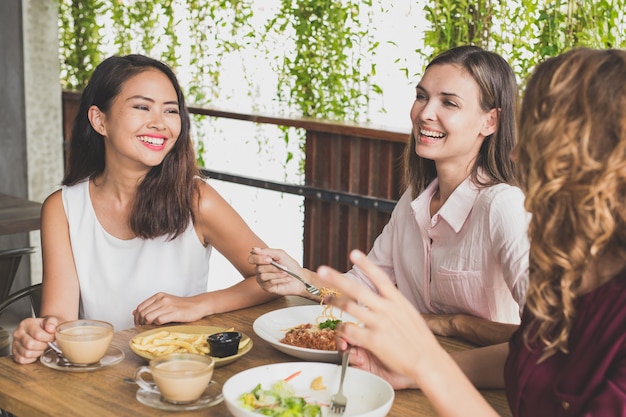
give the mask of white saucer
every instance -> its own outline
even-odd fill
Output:
[[[51,349],[46,350],[40,358],[40,362],[53,369],[71,372],[86,372],[100,369],[120,363],[125,357],[123,351],[116,347],[110,346],[109,347],[105,355],[98,363],[87,365],[77,365],[61,360],[55,352]]]
[[[145,405],[162,410],[175,411],[195,410],[210,407],[220,403],[224,399],[221,385],[215,381],[211,381],[200,398],[196,402],[185,404],[174,404],[163,401],[160,394],[145,390],[141,388],[137,391],[136,397],[139,402]]]

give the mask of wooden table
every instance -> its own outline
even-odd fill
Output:
[[[40,224],[41,204],[37,202],[32,201],[22,198],[0,193],[0,235],[12,234],[37,230],[40,228]]]
[[[118,365],[87,373],[64,372],[51,369],[38,362],[27,365],[18,365],[9,357],[0,358],[0,407],[18,416],[91,416],[150,416],[165,415],[226,417],[231,416],[224,403],[206,409],[190,412],[168,412],[155,409],[139,403],[136,399],[137,386],[123,382],[123,378],[132,377],[136,368],[145,364],[144,360],[133,353],[129,347],[129,340],[135,335],[154,326],[116,331],[112,344],[125,352],[125,359]],[[231,376],[246,369],[266,364],[299,360],[277,350],[256,335],[252,328],[253,321],[262,314],[276,309],[311,303],[306,300],[296,297],[285,297],[263,305],[237,311],[211,316],[192,324],[198,324],[225,327],[233,327],[251,337],[254,344],[250,352],[236,361],[223,367],[216,368],[213,379],[222,384]],[[393,417],[422,416],[435,416],[435,411],[420,390],[397,391],[393,407],[388,415]],[[511,416],[503,390],[481,391],[488,401],[503,416]],[[450,351],[468,348],[464,343],[444,338],[441,343]]]

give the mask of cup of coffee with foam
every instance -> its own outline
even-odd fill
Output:
[[[114,330],[112,324],[102,321],[81,319],[61,323],[57,326],[56,333],[56,343],[62,352],[63,356],[70,362],[77,365],[87,365],[97,363],[104,357],[108,349],[112,339]]]
[[[215,365],[213,357],[191,353],[173,353],[151,359],[149,365],[137,368],[135,375],[135,380],[142,389],[160,394],[162,401],[174,404],[187,404],[195,402],[201,397],[211,380]],[[144,379],[144,374],[151,374],[154,384]]]

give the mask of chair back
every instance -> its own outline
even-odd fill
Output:
[[[4,301],[9,295],[17,273],[18,268],[23,257],[34,252],[34,248],[30,247],[26,247],[24,248],[20,248],[4,250],[0,251],[0,302]]]
[[[30,297],[31,307],[31,315],[34,317],[39,317],[41,309],[42,288],[42,284],[38,283],[22,289],[18,290],[11,294],[4,300],[0,304],[0,315],[11,305],[17,301],[28,296]]]

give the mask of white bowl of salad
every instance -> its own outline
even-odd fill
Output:
[[[312,362],[287,362],[260,366],[238,373],[227,380],[223,387],[223,395],[229,411],[236,417],[257,417],[261,415],[277,417],[289,412],[294,413],[289,415],[308,417],[326,417],[332,414],[329,410],[330,397],[338,390],[341,366],[336,364]],[[344,384],[344,393],[348,398],[348,404],[343,417],[383,417],[388,414],[396,394],[390,384],[376,375],[354,368],[347,368]]]

